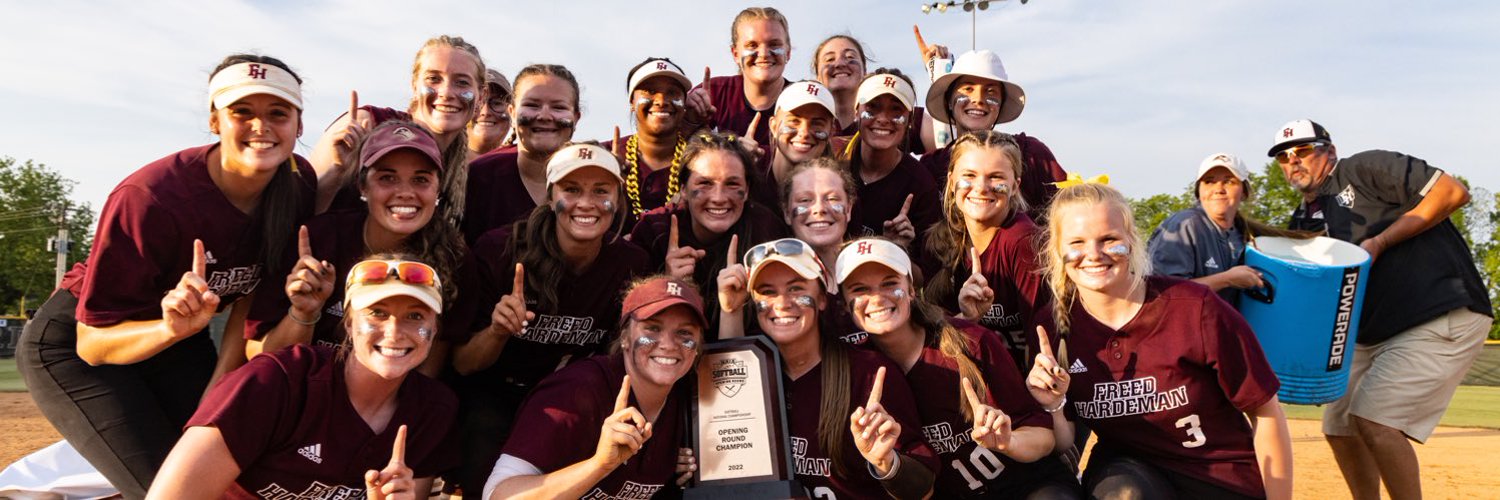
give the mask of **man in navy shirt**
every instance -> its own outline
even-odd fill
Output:
[[[1291,228],[1326,232],[1331,237],[1357,244],[1370,253],[1372,262],[1346,396],[1325,408],[1323,430],[1354,498],[1378,498],[1380,481],[1394,498],[1419,498],[1421,493],[1418,461],[1408,439],[1424,442],[1443,414],[1463,376],[1477,356],[1494,317],[1483,283],[1462,235],[1447,218],[1471,199],[1464,185],[1423,160],[1396,152],[1373,150],[1340,159],[1326,129],[1311,120],[1297,120],[1278,128],[1269,155],[1276,158],[1290,184],[1302,193],[1303,201],[1292,216]]]

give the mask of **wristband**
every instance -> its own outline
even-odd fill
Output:
[[[314,318],[308,321],[304,321],[297,318],[293,312],[293,309],[289,307],[286,316],[294,322],[303,326],[315,326],[321,318],[322,314],[321,310],[318,310]]]
[[[1066,406],[1067,400],[1065,394],[1060,401],[1056,408],[1043,408],[1044,411],[1048,413],[1055,413],[1062,410]]]
[[[901,456],[893,450],[889,453],[893,456],[891,460],[892,464],[890,469],[886,475],[882,477],[872,463],[867,461],[867,469],[871,476],[876,479],[882,481],[888,480],[894,478],[898,472],[901,460]]]

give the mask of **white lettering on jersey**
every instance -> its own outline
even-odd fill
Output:
[[[654,496],[664,485],[662,484],[643,484],[630,481],[626,481],[620,488],[618,495],[611,495],[596,487],[580,498],[587,500],[647,500]]]
[[[925,439],[937,454],[951,453],[957,451],[962,445],[972,441],[970,432],[966,430],[961,433],[955,434],[950,424],[946,422],[923,426],[922,431]]]
[[[798,437],[791,437],[793,450],[793,456],[795,464],[795,473],[799,475],[831,477],[831,458],[805,458],[808,451],[808,440]]]
[[[260,280],[261,265],[257,264],[250,266],[235,267],[227,270],[211,272],[207,280],[209,288],[221,297],[232,295],[241,295],[248,294],[254,290]]]
[[[349,500],[360,499],[366,497],[364,488],[353,488],[341,485],[330,485],[315,481],[300,493],[294,493],[275,483],[270,484],[255,493],[262,498],[281,500]]]
[[[1095,383],[1092,401],[1074,401],[1074,409],[1081,418],[1101,419],[1157,412],[1178,408],[1189,404],[1186,386],[1180,386],[1161,392],[1157,392],[1157,382],[1154,376],[1113,382]]]
[[[546,344],[592,345],[602,342],[608,331],[604,329],[593,329],[594,321],[592,317],[581,317],[546,314],[540,314],[516,337],[534,342]]]

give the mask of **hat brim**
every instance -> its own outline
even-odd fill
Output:
[[[1017,84],[991,76],[962,73],[948,73],[941,76],[929,87],[925,101],[927,111],[935,120],[948,124],[952,124],[947,107],[947,103],[944,98],[953,83],[958,79],[965,76],[971,76],[1000,82],[1005,89],[1005,100],[1002,104],[996,125],[1013,121],[1019,117],[1024,109],[1025,103],[1025,91]]]
[[[410,149],[417,152],[426,158],[430,160],[439,171],[443,171],[443,164],[441,158],[433,155],[432,152],[424,150],[408,142],[406,143],[398,143],[389,145],[370,154],[368,160],[363,162],[362,167],[369,167],[385,156],[402,149]]]
[[[683,306],[688,309],[699,323],[700,327],[707,328],[708,323],[702,311],[694,306],[693,303],[682,297],[672,297],[640,307],[633,311],[627,311],[627,315],[638,321],[648,319],[672,307],[679,306]]]
[[[669,78],[681,85],[685,92],[689,91],[693,88],[693,84],[685,75],[669,70],[655,70],[640,76],[636,79],[632,81],[627,93],[632,93],[639,88],[641,84],[653,78],[660,76],[664,76]]]
[[[1268,150],[1267,157],[1273,157],[1281,151],[1289,148],[1304,144],[1316,142],[1326,142],[1326,140],[1314,137],[1310,138],[1300,138],[1279,142]]]
[[[214,97],[213,102],[216,109],[223,109],[248,96],[260,94],[265,94],[280,98],[300,110],[304,109],[300,98],[285,90],[274,86],[266,85],[244,85],[225,91]]]
[[[433,288],[405,283],[400,281],[391,280],[379,284],[359,285],[346,292],[345,311],[364,309],[387,298],[398,296],[407,296],[417,299],[435,312],[442,313],[442,299]]]
[[[841,266],[837,271],[836,277],[837,283],[841,285],[848,277],[861,267],[871,264],[876,264],[896,272],[910,276],[912,273],[910,268],[903,270],[901,265],[893,259],[884,255],[872,254],[859,260],[846,268]]]
[[[795,273],[805,279],[821,281],[823,277],[820,270],[808,267],[802,263],[782,255],[772,255],[764,259],[757,264],[755,268],[751,269],[748,275],[747,284],[753,286],[761,272],[765,269],[772,263],[781,263],[787,266]]]

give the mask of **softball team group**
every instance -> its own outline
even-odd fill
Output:
[[[394,108],[361,104],[356,93],[305,158],[292,153],[306,126],[298,73],[278,58],[237,53],[224,59],[209,78],[209,126],[220,141],[172,153],[132,173],[109,194],[88,261],[78,264],[27,326],[18,359],[30,390],[46,417],[126,498],[424,498],[438,489],[468,498],[674,498],[691,489],[697,454],[688,441],[695,361],[704,344],[725,338],[764,334],[780,349],[794,473],[811,498],[1290,498],[1292,471],[1290,436],[1276,396],[1279,385],[1245,320],[1208,286],[1151,274],[1150,257],[1125,197],[1104,183],[1068,175],[1040,139],[991,130],[1020,116],[1026,97],[989,50],[960,54],[920,101],[910,75],[868,67],[859,41],[841,34],[819,43],[811,61],[816,80],[789,81],[783,75],[791,56],[787,20],[772,8],[747,8],[733,20],[731,44],[739,74],[695,80],[670,59],[648,58],[625,75],[635,132],[600,143],[573,136],[582,117],[578,82],[566,66],[534,63],[507,79],[460,37],[436,36],[415,52],[410,101]],[[215,345],[207,326],[220,311],[230,311],[222,341]],[[1079,446],[1091,431],[1098,440],[1080,473]],[[922,45],[928,62],[950,58],[945,46]]]

